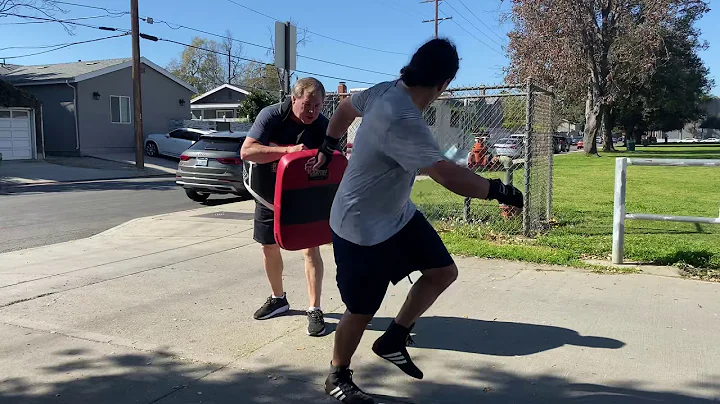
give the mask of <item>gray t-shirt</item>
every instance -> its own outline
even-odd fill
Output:
[[[417,172],[443,160],[438,144],[422,116],[422,112],[414,105],[405,85],[401,80],[378,84],[362,92],[353,94],[351,98],[352,105],[364,116],[357,131],[351,158],[333,202],[330,218],[330,226],[337,235],[355,244],[367,246],[375,245],[387,240],[401,230],[415,214],[416,208],[410,199],[410,194]]]

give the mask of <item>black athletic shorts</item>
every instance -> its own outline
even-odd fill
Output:
[[[337,270],[337,282],[343,302],[351,313],[356,314],[374,315],[380,307],[390,283],[396,284],[413,272],[450,266],[454,262],[438,234],[421,213],[417,211],[411,220],[396,234],[382,243],[371,246],[361,246],[345,240],[333,232],[333,246]]]
[[[272,245],[276,244],[274,233],[274,212],[258,202],[257,201],[254,216],[253,237],[255,241],[263,245]]]

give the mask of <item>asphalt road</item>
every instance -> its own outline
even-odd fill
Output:
[[[0,191],[0,253],[19,250],[88,237],[101,232],[135,218],[197,208],[202,205],[188,199],[183,190],[175,184],[174,179],[162,178],[146,178],[114,181],[99,181],[51,185],[16,187]],[[226,196],[212,196],[207,204],[227,203],[240,200],[239,198]]]

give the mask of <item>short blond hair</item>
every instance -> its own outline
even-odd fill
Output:
[[[325,89],[323,85],[320,81],[315,78],[311,77],[305,77],[297,80],[293,87],[292,91],[292,95],[297,98],[301,98],[307,93],[313,94],[319,92],[324,100],[326,94]]]

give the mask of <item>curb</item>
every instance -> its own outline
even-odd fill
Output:
[[[163,174],[151,174],[132,176],[124,176],[79,180],[44,181],[29,183],[5,183],[0,181],[0,190],[21,187],[45,186],[50,185],[58,185],[77,184],[94,182],[105,181],[112,181],[133,179],[146,178],[162,178],[166,177],[171,178],[175,178],[174,174],[165,173]]]

